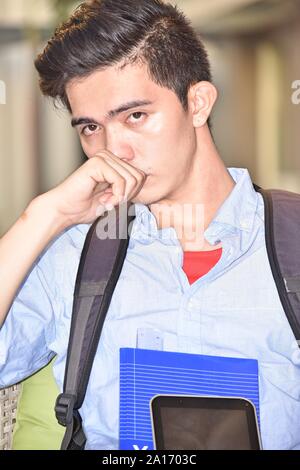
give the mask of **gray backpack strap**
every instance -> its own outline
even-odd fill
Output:
[[[255,185],[255,189],[262,194],[264,200],[265,210],[266,247],[272,272],[281,302],[295,337],[300,347],[300,194],[282,190],[264,190]]]
[[[61,450],[74,450],[83,449],[86,441],[82,426],[79,411],[84,400],[91,370],[107,311],[126,256],[132,222],[135,216],[129,214],[134,212],[134,206],[127,207],[126,203],[96,220],[88,232],[80,259],[74,293],[73,308],[64,382],[63,393],[58,396],[55,407],[56,416],[59,423],[67,427]]]

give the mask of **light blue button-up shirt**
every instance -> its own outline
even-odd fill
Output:
[[[124,347],[136,347],[137,329],[142,328],[161,330],[165,350],[192,353],[257,359],[259,366],[259,385],[262,444],[265,449],[300,449],[300,362],[298,346],[281,305],[269,265],[264,238],[264,214],[262,197],[254,190],[247,170],[230,168],[230,173],[237,183],[205,232],[205,238],[213,245],[222,242],[222,258],[206,275],[190,285],[183,269],[183,251],[173,228],[158,230],[155,218],[145,205],[136,204],[136,215],[126,258],[109,310],[93,366],[85,401],[81,410],[87,441],[86,449],[117,449],[119,428],[119,348]],[[58,386],[62,389],[72,307],[73,290],[80,256],[89,225],[78,225],[67,230],[56,239],[40,258],[23,284],[0,332],[0,387],[16,383],[42,367],[56,354],[54,373]]]

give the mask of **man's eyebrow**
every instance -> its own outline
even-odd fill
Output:
[[[104,118],[109,120],[113,118],[119,114],[127,111],[131,109],[152,104],[154,102],[147,100],[135,100],[123,104],[121,105],[117,108],[108,112],[105,116],[106,117]],[[90,124],[92,123],[97,125],[101,125],[103,124],[97,122],[95,119],[88,117],[80,117],[78,118],[73,118],[71,122],[72,127],[75,127],[79,125],[86,124]]]
[[[115,109],[110,111],[106,114],[105,118],[110,119],[111,119],[117,115],[126,111],[130,110],[130,109],[138,107],[152,104],[154,102],[147,100],[135,100],[130,102],[129,102],[122,105]]]
[[[83,124],[89,124],[94,123],[92,124],[100,125],[100,123],[97,123],[94,119],[87,117],[83,117],[81,118],[72,118],[71,122],[71,126],[74,127],[76,127]]]

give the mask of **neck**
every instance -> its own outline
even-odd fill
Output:
[[[217,211],[232,191],[235,183],[220,157],[207,129],[208,135],[201,139],[202,144],[194,159],[189,176],[181,187],[171,194],[165,199],[156,204],[150,205],[150,209],[156,219],[159,230],[171,226],[175,229],[184,251],[206,251],[221,247],[221,244],[213,246],[208,243],[204,237],[204,232],[214,217]]]

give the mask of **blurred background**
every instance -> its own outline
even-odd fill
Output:
[[[264,187],[277,187],[300,192],[300,0],[173,0],[191,19],[207,46],[212,64],[214,82],[219,91],[219,98],[212,117],[214,137],[219,151],[227,166],[248,167],[253,180]],[[22,212],[30,200],[38,194],[46,191],[60,182],[84,161],[77,135],[71,128],[68,112],[54,108],[52,102],[42,97],[38,88],[38,78],[32,62],[50,37],[56,25],[68,16],[71,10],[81,2],[70,0],[0,0],[0,237]]]

